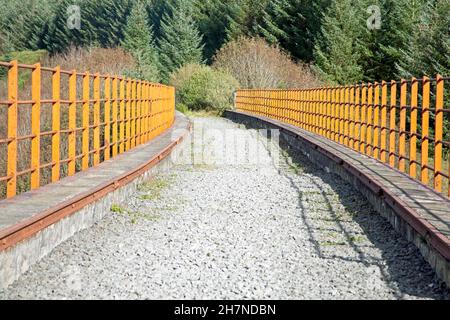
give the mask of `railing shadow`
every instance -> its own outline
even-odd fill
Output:
[[[367,270],[374,269],[379,270],[384,284],[390,288],[394,296],[399,299],[405,298],[409,295],[423,298],[438,299],[450,299],[450,291],[443,282],[438,279],[433,270],[423,258],[418,249],[396,232],[389,222],[375,211],[364,196],[336,174],[327,172],[321,167],[311,161],[299,151],[292,149],[282,137],[279,142],[279,146],[286,154],[273,165],[284,176],[290,181],[291,185],[298,193],[299,218],[303,221],[316,254],[322,259],[339,260],[363,264]],[[326,211],[323,217],[313,218],[308,215],[308,208],[303,204],[309,195],[302,188],[294,178],[289,169],[295,163],[305,176],[309,176],[308,182],[318,191],[319,201],[323,203]],[[344,240],[341,245],[346,246],[345,254],[341,254],[320,242],[320,234],[329,231],[339,233]],[[343,219],[334,206],[329,191],[325,190],[320,180],[330,187],[334,194],[337,194],[345,212],[354,213],[347,220]],[[369,243],[358,243],[355,239],[355,231],[350,231],[346,228],[346,224],[357,222]],[[321,219],[329,222],[333,225],[326,230],[314,219]],[[376,248],[379,252],[377,256],[367,253],[366,247]],[[255,128],[255,126],[246,124],[247,128]],[[268,147],[266,151],[271,152]]]
[[[290,175],[282,168],[278,171],[291,181],[292,187],[298,191],[298,203],[302,209],[300,215],[307,228],[311,240],[318,255],[324,259],[340,259],[364,264],[368,268],[378,268],[386,285],[390,287],[397,298],[404,298],[406,294],[426,298],[450,299],[450,292],[442,282],[437,279],[433,270],[425,261],[416,247],[397,233],[386,219],[379,215],[361,194],[336,174],[327,172],[322,168],[312,162],[302,153],[290,148],[284,139],[280,139],[280,148],[286,151],[288,157],[283,160],[292,159],[293,163],[300,165],[303,173],[312,176],[309,181],[316,189],[320,190],[320,198],[326,205],[327,215],[335,230],[344,237],[345,246],[351,249],[351,254],[345,256],[337,254],[332,250],[326,250],[317,237],[318,231],[314,220],[308,217],[308,209],[303,207],[303,201],[306,195]],[[354,212],[350,219],[359,225],[370,242],[369,246],[376,247],[381,253],[381,258],[367,254],[362,248],[368,244],[363,245],[355,241],[355,234],[345,227],[346,221],[340,216],[329,197],[329,193],[318,183],[316,177],[326,183],[339,197],[339,201],[347,212]],[[360,212],[362,207],[365,212]]]

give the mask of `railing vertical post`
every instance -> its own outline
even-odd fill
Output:
[[[131,79],[127,79],[126,90],[126,129],[125,136],[126,141],[125,150],[127,151],[130,149],[131,145],[131,87],[132,89],[131,83]]]
[[[339,89],[339,105],[338,103],[339,109],[339,143],[344,144],[345,129],[345,87],[341,86]]]
[[[131,142],[130,147],[133,148],[136,146],[136,81],[132,79],[131,84],[131,133],[130,131]]]
[[[82,121],[82,125],[83,129],[82,134],[82,170],[89,168],[89,128],[90,122],[89,124],[90,108],[90,75],[87,71],[83,76],[83,100]]]
[[[17,191],[16,187],[17,185],[17,131],[18,109],[18,61],[14,60],[10,64],[8,72],[8,98],[9,102],[8,109],[8,124],[7,129],[8,135],[7,154],[8,152],[7,173],[8,178],[7,183],[7,197],[10,198],[15,196]]]
[[[428,185],[429,181],[428,169],[429,143],[429,128],[430,106],[430,81],[428,77],[423,77],[423,81],[422,110],[422,128],[421,151],[421,179],[422,183]]]
[[[360,152],[364,154],[366,150],[366,142],[367,122],[366,118],[367,114],[367,84],[362,84],[361,95],[361,131],[360,148]]]
[[[149,87],[149,108],[150,106],[149,115],[149,129],[148,127],[149,135],[149,140],[153,140],[153,129],[154,121],[153,117],[155,105],[154,100],[155,90],[155,86],[152,82]],[[236,97],[236,104],[237,108],[241,108],[240,105],[238,97]]]
[[[270,100],[271,98],[270,105],[270,110],[271,116],[276,118],[276,97],[274,89],[270,90]]]
[[[71,74],[69,76],[69,98],[68,123],[69,127],[68,142],[68,156],[69,160],[68,165],[68,176],[73,176],[76,171],[76,131],[77,123],[76,125],[77,94],[77,74],[76,70],[72,70]]]
[[[147,137],[147,125],[148,109],[147,90],[147,83],[145,80],[142,84],[142,129],[141,127],[142,135],[141,142],[144,143],[148,142]]]
[[[399,129],[400,133],[399,140],[399,170],[404,173],[406,169],[406,163],[405,159],[406,155],[406,110],[407,88],[407,83],[405,79],[401,79],[401,84],[400,109],[400,124]]]
[[[313,89],[313,102],[312,106],[313,128],[313,132],[319,134],[320,134],[319,121],[318,117],[319,111],[318,104],[319,106],[318,99],[318,91],[317,89]]]
[[[93,164],[95,166],[99,164],[100,160],[100,77],[98,73],[94,77],[93,87],[94,93],[93,91],[94,102],[93,122],[94,126],[93,135],[93,145],[94,149]]]
[[[150,136],[151,123],[150,125],[151,119],[151,83],[147,83],[146,88],[146,96],[147,104],[146,102],[147,107],[146,116],[146,141],[148,141],[151,139]]]
[[[373,96],[373,85],[372,83],[368,83],[367,104],[367,112],[366,119],[367,123],[366,136],[366,154],[370,156],[372,156],[373,146]]]
[[[351,86],[349,90],[349,118],[349,142],[348,146],[353,149],[355,138],[355,106],[354,102],[355,94],[355,86]]]
[[[120,142],[119,147],[119,153],[122,154],[125,150],[125,116],[126,118],[125,111],[125,104],[126,106],[125,97],[125,79],[121,77],[120,82],[120,91],[119,95],[120,103],[120,131],[119,138]]]
[[[40,124],[40,120],[41,112],[40,114],[41,104],[41,66],[38,62],[32,72],[32,97],[33,103],[31,113],[31,132],[33,136],[31,143],[31,167],[33,171],[31,173],[31,189],[33,190],[39,188],[40,184]]]
[[[58,65],[53,73],[52,82],[52,95],[53,99],[52,110],[52,182],[57,182],[60,178],[60,68]]]
[[[383,80],[381,86],[382,86],[381,101],[381,144],[380,149],[381,147],[381,154],[380,152],[381,157],[380,160],[384,163],[386,162],[387,158],[386,156],[387,152],[387,146],[386,148],[387,142],[387,83]]]
[[[373,126],[374,130],[373,139],[373,156],[375,159],[379,159],[380,151],[379,145],[380,129],[380,84],[377,82],[375,82],[374,87],[374,110],[373,117],[374,115]]]
[[[345,146],[349,146],[349,99],[349,88],[347,85],[344,89],[344,104],[343,108],[344,112],[344,144]]]
[[[110,159],[110,155],[111,151],[110,149],[111,141],[110,142],[111,136],[111,77],[108,75],[106,76],[104,85],[105,87],[105,91],[104,116],[104,120],[105,124],[104,129],[104,159],[105,161]]]
[[[308,97],[309,103],[308,101],[309,109],[309,125],[310,131],[314,132],[315,128],[314,123],[314,105],[315,101],[314,96],[315,89],[310,89],[309,92],[309,99]]]
[[[338,109],[337,96],[338,90],[335,86],[332,90],[332,124],[333,140],[336,142],[340,141],[339,140],[339,135],[338,137],[339,130],[338,113]]]
[[[395,81],[391,81],[390,94],[390,110],[389,119],[390,123],[389,128],[389,163],[391,167],[395,168],[395,162],[396,156],[395,158],[396,148],[396,116],[397,94],[397,85]]]
[[[327,87],[326,92],[326,102],[327,128],[327,137],[328,139],[332,139],[331,117],[332,115],[331,96],[331,88],[329,87]]]
[[[355,135],[354,148],[355,150],[359,151],[360,147],[361,137],[360,138],[361,120],[361,110],[360,99],[361,87],[360,85],[356,85],[355,94],[355,119],[354,117],[355,124],[355,130],[354,137]]]
[[[117,155],[118,151],[118,78],[119,77],[115,76],[112,81],[112,156],[114,157]]]
[[[299,90],[295,90],[296,108],[295,106],[296,118],[296,125],[297,127],[301,127],[301,91]],[[265,91],[265,98],[267,97],[267,91]],[[267,105],[267,99],[265,99],[265,104]]]
[[[326,92],[324,88],[323,87],[319,90],[320,110],[320,124],[321,134],[322,136],[326,136],[326,111]]]
[[[443,138],[443,109],[444,101],[443,103],[444,91],[444,81],[441,75],[437,75],[436,80],[436,96],[435,131],[435,145],[434,184],[435,188],[438,192],[442,192],[442,176],[441,174],[442,168]]]
[[[415,179],[417,178],[417,161],[416,163],[417,155],[417,131],[418,97],[418,82],[416,78],[412,78],[411,93],[410,130],[410,166],[409,171],[409,175]]]
[[[141,119],[142,113],[142,103],[141,98],[142,90],[141,81],[137,81],[136,86],[137,90],[136,95],[137,102],[136,103],[136,119],[137,117],[136,126],[136,145],[140,145],[141,143],[141,131],[142,117]]]

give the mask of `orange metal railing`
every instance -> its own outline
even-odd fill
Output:
[[[48,182],[55,182],[65,175],[70,176],[151,140],[170,127],[174,122],[175,99],[175,88],[167,86],[118,76],[84,73],[80,73],[75,70],[65,71],[59,67],[45,68],[39,64],[31,65],[22,65],[15,61],[8,63],[0,62],[0,69],[6,69],[6,89],[3,98],[0,91],[0,108],[6,108],[8,112],[0,113],[0,126],[3,122],[5,136],[0,135],[0,147],[6,144],[6,148],[0,149],[0,160],[4,165],[6,175],[0,174],[0,182],[6,183],[6,195],[9,199],[17,194],[17,179],[29,175],[29,189],[37,189],[44,183],[41,174],[44,169],[50,169]],[[18,116],[22,108],[29,108],[30,114],[27,125],[31,131],[21,136],[18,131]],[[20,89],[20,72],[31,72],[31,89],[30,98],[22,99],[20,95],[29,96],[25,89]],[[29,155],[18,157],[18,144],[25,141],[29,142]],[[28,157],[29,161],[28,167],[19,171],[17,166]],[[50,97],[42,97],[44,85],[48,86],[51,81],[50,92],[45,93]],[[42,122],[43,114],[48,114],[46,123]],[[44,138],[49,139],[44,151]],[[51,160],[43,164],[42,158],[47,158]],[[43,79],[46,73],[49,78],[45,83]]]
[[[444,83],[450,80],[439,75],[434,79],[427,78],[385,82],[387,81],[346,86],[328,87],[300,90],[273,90],[245,89],[236,91],[235,106],[237,110],[264,116],[288,123],[330,139],[385,163],[434,188],[437,192],[446,194],[450,197],[449,163],[448,158],[450,146],[449,140],[450,122],[449,92],[444,92]]]

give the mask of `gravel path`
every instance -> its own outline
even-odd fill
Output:
[[[196,118],[192,152],[170,172],[140,186],[139,190],[127,203],[113,206],[111,215],[90,229],[79,233],[61,245],[6,290],[0,293],[1,299],[18,298],[88,298],[158,299],[162,298],[207,299],[440,299],[450,299],[450,292],[436,278],[413,245],[407,243],[346,183],[299,158],[293,159],[253,131],[239,129],[231,122],[218,118]],[[222,154],[222,145],[227,145],[227,157]],[[220,138],[225,131],[227,139]],[[232,161],[234,157],[240,159],[237,163]]]

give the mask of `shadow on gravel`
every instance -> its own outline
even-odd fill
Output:
[[[369,241],[382,252],[382,259],[369,256],[362,250],[362,246],[357,244],[354,239],[354,235],[345,230],[345,223],[334,209],[327,193],[314,178],[309,179],[321,192],[322,200],[326,203],[329,214],[332,218],[335,227],[335,231],[346,237],[345,245],[350,246],[354,253],[353,257],[346,257],[325,253],[321,244],[316,237],[315,227],[313,222],[305,214],[309,211],[303,207],[302,201],[305,196],[287,172],[281,168],[280,173],[290,180],[293,187],[298,190],[298,202],[302,212],[302,218],[308,230],[310,238],[314,245],[317,254],[323,259],[340,259],[362,263],[367,267],[378,267],[381,272],[386,284],[390,286],[397,298],[402,299],[406,294],[425,298],[440,299],[450,299],[450,291],[443,282],[436,278],[434,271],[423,258],[417,248],[395,231],[389,222],[377,213],[364,197],[348,183],[336,174],[328,173],[322,168],[310,161],[306,156],[290,147],[284,139],[280,139],[280,147],[287,153],[287,157],[301,168],[303,173],[313,175],[329,185],[338,196],[340,202],[348,212],[354,213],[351,219],[360,225]],[[287,159],[282,160],[289,166]],[[394,282],[397,287],[393,287]]]
[[[280,138],[280,146],[286,153],[278,172],[289,180],[292,186],[298,193],[298,204],[301,211],[301,217],[308,231],[309,237],[318,256],[324,259],[336,260],[337,259],[364,264],[369,269],[380,269],[384,283],[391,288],[394,295],[400,300],[407,295],[433,299],[450,299],[450,291],[443,282],[437,279],[433,270],[423,258],[415,245],[409,242],[396,232],[388,221],[378,214],[361,193],[356,190],[348,183],[336,174],[328,173],[322,168],[312,162],[300,152],[291,148],[285,140]],[[292,173],[288,172],[293,162],[303,173],[312,176],[310,181],[320,192],[320,200],[326,204],[328,220],[333,223],[333,231],[344,236],[345,240],[343,244],[351,249],[352,253],[344,256],[336,254],[334,250],[327,250],[317,237],[318,232],[323,232],[307,214],[309,210],[302,204],[309,195],[302,191],[292,178]],[[345,222],[333,206],[329,195],[317,181],[319,180],[325,181],[339,197],[339,201],[344,207],[347,212],[353,213],[350,219],[359,224],[370,243],[381,251],[381,258],[368,255],[363,249],[367,244],[358,244],[354,237],[354,233],[348,232],[345,227]],[[260,129],[253,125],[245,124],[248,129]],[[286,160],[291,159],[291,164]]]

